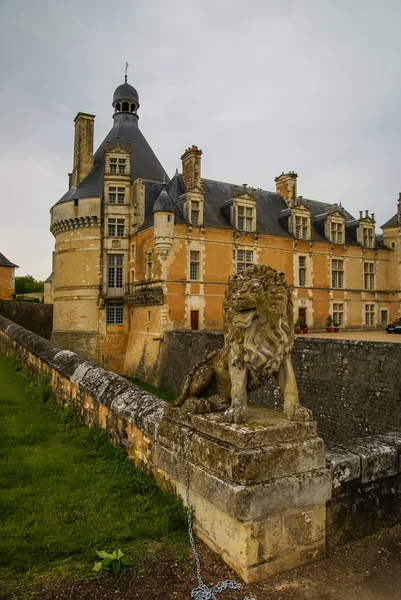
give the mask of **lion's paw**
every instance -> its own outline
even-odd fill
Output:
[[[287,413],[289,420],[296,421],[303,421],[305,422],[313,420],[312,412],[308,409],[304,407],[300,404],[298,404],[290,408],[292,409]]]
[[[248,415],[248,411],[246,407],[231,407],[226,410],[222,416],[222,421],[226,423],[237,424],[246,422]]]

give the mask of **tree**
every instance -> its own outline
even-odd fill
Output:
[[[15,277],[15,294],[26,294],[34,292],[44,292],[44,281],[37,281],[32,275],[26,275],[21,277]]]

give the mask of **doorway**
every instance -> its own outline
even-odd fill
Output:
[[[299,307],[298,312],[298,317],[300,324],[305,325],[307,324],[306,315],[306,308],[302,307]]]
[[[197,310],[192,310],[190,311],[191,329],[194,330],[198,330],[199,328],[199,311]]]

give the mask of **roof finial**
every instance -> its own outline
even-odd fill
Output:
[[[127,61],[125,64],[125,83],[127,83],[127,71],[129,64]]]

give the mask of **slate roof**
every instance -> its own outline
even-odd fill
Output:
[[[113,104],[118,101],[127,100],[133,100],[139,103],[139,99],[137,90],[132,86],[126,82],[116,88],[113,97]]]
[[[18,265],[11,263],[1,252],[0,254],[0,266],[12,267],[13,268],[18,268]]]
[[[294,238],[293,234],[288,231],[288,219],[290,212],[282,196],[277,193],[258,189],[255,191],[257,218],[256,231],[260,233]],[[206,179],[202,179],[205,194],[204,205],[204,226],[235,230],[229,221],[229,206],[233,196],[234,184]],[[328,241],[324,234],[324,222],[328,215],[330,204],[304,198],[309,203],[311,215],[311,241]],[[186,197],[186,189],[183,177],[177,172],[167,186],[167,192],[175,204],[176,208],[175,222],[189,223],[183,214],[183,207]],[[163,184],[151,182],[145,182],[145,220],[139,228],[139,232],[152,226],[154,222],[152,210],[155,202],[163,188]],[[349,245],[358,245],[356,233],[359,222],[352,214],[344,209],[345,223],[345,242]],[[377,238],[377,245],[383,247],[381,240]]]
[[[382,228],[386,227],[397,226],[398,222],[398,214],[396,213],[392,218],[388,220],[385,224],[381,226]]]
[[[175,212],[175,203],[169,195],[164,186],[153,206],[152,213],[157,211],[162,212]]]
[[[120,143],[122,147],[126,147],[127,142],[131,144],[131,182],[139,178],[156,181],[169,181],[167,174],[143,135],[138,126],[138,119],[134,113],[124,113],[117,113],[113,116],[114,120],[114,125],[97,150],[94,155],[94,166],[92,170],[84,180],[75,188],[71,188],[57,203],[57,204],[75,199],[91,197],[99,197],[103,194],[104,162],[106,145],[106,141],[109,141],[112,147],[117,144],[116,138],[120,136]]]
[[[44,283],[48,283],[52,282],[53,275],[53,271],[44,282]]]

